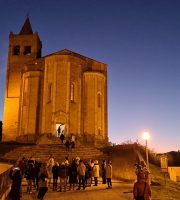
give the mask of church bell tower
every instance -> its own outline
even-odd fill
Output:
[[[8,57],[6,77],[6,83],[4,101],[4,107],[3,130],[3,141],[15,140],[18,135],[19,123],[19,107],[20,99],[21,83],[22,73],[25,68],[25,63],[30,61],[41,57],[41,51],[42,45],[38,33],[33,33],[33,32],[29,18],[27,17],[21,30],[18,34],[13,34],[15,33],[10,32],[9,37],[9,42]]]

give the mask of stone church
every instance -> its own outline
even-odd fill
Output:
[[[86,144],[107,144],[108,140],[107,97],[107,65],[100,62],[79,54],[66,49],[42,57],[41,54],[42,43],[37,32],[33,32],[28,16],[21,30],[18,35],[10,32],[9,37],[8,59],[5,91],[4,104],[3,135],[3,141],[16,141],[26,143],[37,143],[42,137],[46,137],[55,141],[60,134],[64,134],[66,138],[71,136],[71,134],[75,135],[78,140]]]

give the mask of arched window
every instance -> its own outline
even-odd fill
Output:
[[[74,102],[74,86],[75,88],[74,83],[71,83],[70,97],[71,102]]]

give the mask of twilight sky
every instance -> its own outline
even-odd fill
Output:
[[[40,0],[0,0],[0,120],[3,120],[3,114],[4,92],[7,60],[8,38],[10,30],[14,33],[19,33],[28,13],[30,18],[31,24],[34,32],[37,31],[42,41],[43,45],[42,53],[45,55],[65,48],[102,62],[108,64],[108,109],[109,115],[108,119],[109,133],[109,140],[115,143],[120,143],[130,140],[133,142],[137,140],[144,144],[141,138],[142,131],[149,131],[151,135],[149,146],[157,152],[163,152],[180,149],[180,0]]]

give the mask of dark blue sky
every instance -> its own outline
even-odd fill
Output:
[[[0,120],[3,119],[3,101],[7,58],[8,38],[9,32],[19,33],[28,12],[33,30],[38,32],[43,44],[43,55],[45,55],[66,48],[86,56],[103,62],[108,64],[108,81],[109,85],[108,90],[109,134],[110,141],[118,143],[124,142],[131,139],[133,142],[137,139],[142,142],[141,137],[142,131],[147,130],[151,133],[150,147],[159,152],[180,149],[180,0],[41,0],[0,0],[0,98]]]

